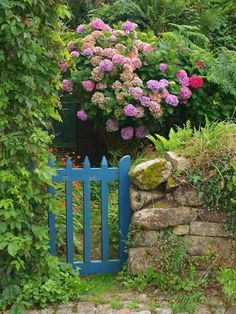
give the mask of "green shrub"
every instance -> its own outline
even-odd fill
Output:
[[[58,90],[60,86],[59,60],[64,56],[64,52],[61,39],[59,35],[60,27],[59,16],[65,17],[68,13],[63,1],[24,0],[14,1],[5,0],[0,2],[0,72],[1,78],[0,103],[0,231],[0,312],[12,306],[11,313],[21,314],[25,307],[30,307],[35,304],[44,306],[51,302],[60,302],[78,295],[79,280],[77,271],[66,271],[57,266],[57,259],[51,257],[48,252],[49,244],[47,222],[48,210],[53,210],[54,206],[52,198],[46,193],[47,185],[51,183],[52,172],[48,165],[49,154],[47,150],[51,139],[48,133],[53,118],[60,119],[57,110],[59,102],[58,97]]]

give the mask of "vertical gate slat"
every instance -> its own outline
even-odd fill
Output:
[[[109,235],[108,214],[108,183],[106,179],[107,169],[108,169],[108,165],[107,161],[105,157],[103,157],[101,164],[102,173],[101,190],[101,222],[102,236],[101,234],[102,242],[102,261],[104,262],[108,262],[109,258]]]
[[[68,158],[67,161],[66,168],[67,172],[66,191],[66,230],[67,244],[66,242],[67,250],[67,262],[73,264],[74,260],[74,253],[73,232],[73,205],[72,192],[73,184],[71,180],[70,181],[70,176],[72,173],[72,163],[70,158]]]
[[[91,245],[90,224],[90,163],[88,157],[86,157],[84,163],[84,169],[83,169],[85,177],[83,184],[83,198],[84,220],[83,224],[84,230],[84,240],[83,238],[84,244],[84,262],[87,263],[91,262]]]
[[[129,198],[130,180],[128,174],[131,164],[131,160],[130,156],[124,156],[119,162],[119,194],[118,198],[120,199],[118,200],[119,206],[119,232],[120,230],[119,239],[119,258],[122,266],[126,261],[127,259],[126,245],[125,241],[126,241],[129,229],[129,227],[131,220],[131,210]]]
[[[49,253],[54,256],[56,256],[56,234],[55,219],[55,215],[53,212],[49,211],[48,218],[49,236]],[[53,187],[51,186],[48,187],[48,192],[52,195],[54,196],[55,195],[55,191]],[[54,163],[52,159],[50,159],[49,162],[49,166],[52,168],[54,168]]]

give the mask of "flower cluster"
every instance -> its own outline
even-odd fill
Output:
[[[192,96],[193,90],[201,88],[204,84],[202,77],[196,75],[190,76],[183,68],[176,71],[174,80],[168,80],[168,75],[172,68],[157,56],[153,44],[137,39],[137,24],[130,21],[125,21],[120,29],[113,29],[100,19],[95,19],[89,25],[81,24],[76,29],[73,41],[68,42],[67,47],[70,56],[68,60],[63,60],[59,66],[65,77],[62,83],[63,88],[65,92],[75,92],[79,97],[80,109],[77,113],[78,119],[82,121],[99,118],[99,123],[103,123],[107,132],[120,132],[120,136],[125,140],[129,140],[134,137],[139,138],[145,137],[155,123],[163,114],[167,110],[172,110],[180,104],[185,104]],[[151,54],[152,59],[156,58],[156,73],[149,71],[146,65]],[[154,66],[152,62],[150,69]],[[199,67],[203,65],[199,63]]]

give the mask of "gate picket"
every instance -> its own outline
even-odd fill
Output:
[[[120,271],[127,259],[127,254],[125,250],[127,236],[131,219],[131,210],[129,202],[129,189],[130,183],[128,173],[130,169],[130,156],[124,156],[119,162],[119,166],[110,168],[105,157],[102,159],[100,168],[91,168],[88,157],[85,158],[83,168],[73,168],[71,159],[67,160],[65,169],[57,169],[57,174],[52,178],[53,182],[65,182],[66,194],[66,240],[67,256],[66,261],[76,267],[80,267],[80,274],[111,273]],[[84,248],[83,261],[74,261],[73,221],[73,201],[72,194],[74,181],[83,181],[83,206]],[[100,181],[101,185],[101,260],[91,260],[91,221],[90,205],[91,197],[90,195],[91,181]],[[119,236],[119,259],[109,259],[109,235],[108,212],[108,196],[109,194],[108,183],[113,180],[119,180],[118,194]],[[56,255],[56,222],[55,215],[49,211],[48,220],[49,227],[50,247],[49,251],[52,255]],[[52,195],[56,195],[53,187],[49,187],[48,190]],[[49,165],[54,168],[54,164],[50,159]]]

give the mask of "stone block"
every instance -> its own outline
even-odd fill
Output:
[[[200,269],[205,269],[211,265],[218,267],[222,266],[227,267],[236,267],[236,241],[231,239],[227,239],[214,237],[198,236],[186,235],[185,238],[187,249],[189,254],[195,257],[195,261],[198,265]]]
[[[212,314],[211,310],[210,309],[207,305],[202,304],[198,304],[200,305],[197,305],[196,310],[195,308],[194,314]]]
[[[193,235],[207,236],[218,237],[229,237],[231,236],[230,232],[227,231],[222,224],[205,222],[201,221],[195,221],[190,224],[190,234]]]
[[[185,235],[189,234],[190,226],[188,225],[177,225],[179,226],[175,226],[173,229],[173,234],[176,235]]]
[[[133,184],[142,190],[151,190],[155,189],[162,183],[167,181],[167,180],[170,176],[172,172],[172,168],[171,163],[164,159],[160,158],[157,159],[151,160],[150,160],[140,164],[134,167],[129,173],[131,181]]]
[[[190,166],[190,160],[177,154],[173,152],[166,152],[164,156],[172,165],[173,168],[178,171],[183,171],[187,170]]]
[[[144,191],[139,189],[132,185],[130,189],[130,202],[132,210],[135,211],[142,209],[142,208],[151,203],[155,203],[155,202],[160,200],[164,198],[165,197],[165,193],[161,191],[157,190]]]
[[[203,203],[203,201],[202,200],[198,198],[197,193],[194,189],[186,185],[181,185],[172,192],[173,197],[175,202],[179,205],[184,206],[190,206],[197,207],[202,205]]]
[[[148,247],[157,246],[159,242],[161,237],[163,236],[163,232],[162,230],[154,231],[150,231],[146,230],[138,231],[135,230],[135,231],[132,235],[131,247]]]
[[[156,314],[172,314],[173,312],[171,308],[156,308],[155,311]]]
[[[161,252],[159,248],[157,247],[148,248],[150,247],[144,247],[142,248],[133,248],[129,249],[128,256],[128,268],[129,272],[133,275],[137,274],[139,272],[144,272],[150,267],[154,268],[152,269],[154,270],[158,270],[158,260],[160,260],[161,256]]]
[[[143,209],[137,212],[135,212],[132,218],[132,225],[135,226],[140,227],[146,230],[156,230],[169,227],[170,226],[174,226],[183,224],[187,224],[193,221],[197,215],[197,211],[195,208],[185,207],[180,207],[176,208],[149,208]]]
[[[74,313],[79,314],[95,314],[96,310],[96,309],[93,303],[87,302],[79,302],[77,305],[77,311]]]

